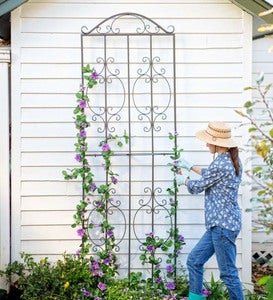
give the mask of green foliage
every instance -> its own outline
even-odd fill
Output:
[[[205,289],[210,292],[207,293],[207,299],[216,300],[228,300],[229,298],[227,289],[223,282],[220,280],[215,281],[213,274],[211,275],[211,279],[209,282],[205,281],[204,284]]]
[[[21,257],[23,261],[19,263],[16,261],[8,265],[5,271],[1,271],[0,275],[9,278],[12,276],[15,284],[22,293],[21,299],[30,300],[50,300],[69,299],[71,300],[86,299],[81,290],[84,289],[91,291],[98,288],[99,278],[94,276],[90,270],[92,264],[90,260],[81,258],[80,256],[64,254],[62,260],[59,260],[53,265],[48,262],[48,258],[44,258],[37,262],[30,255],[25,253],[21,253]]]
[[[248,88],[256,91],[259,95],[259,97],[246,102],[244,106],[245,112],[237,111],[237,113],[248,120],[249,144],[251,148],[262,160],[262,164],[255,166],[255,161],[252,170],[248,170],[247,173],[253,181],[254,185],[253,189],[256,193],[256,196],[251,199],[253,207],[247,211],[255,211],[257,216],[254,221],[255,223],[254,230],[263,229],[269,234],[273,231],[273,158],[273,104],[272,97],[268,97],[268,93],[272,87],[271,83],[262,88],[262,84],[264,80],[264,76],[262,73],[256,81],[258,86]],[[262,299],[273,300],[273,276],[265,276],[260,279],[260,284],[265,286],[265,290],[267,294],[267,299],[263,296],[259,297],[254,295],[248,296],[248,299]]]
[[[273,176],[273,104],[272,97],[268,97],[268,93],[272,87],[271,83],[262,88],[264,78],[261,74],[257,81],[257,86],[250,88],[260,95],[258,97],[246,102],[244,106],[244,111],[237,111],[237,113],[247,120],[247,123],[249,135],[249,140],[248,144],[250,148],[257,155],[252,158],[253,162],[253,169],[246,172],[253,181],[253,190],[256,195],[251,200],[254,206],[248,211],[255,211],[257,216],[255,219],[255,223],[254,230],[263,229],[269,234],[273,229],[273,184],[272,180]],[[257,156],[260,160],[261,161],[257,167]]]

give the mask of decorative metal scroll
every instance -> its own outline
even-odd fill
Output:
[[[170,181],[167,164],[172,146],[168,138],[169,132],[176,132],[175,37],[172,25],[165,29],[154,21],[142,15],[131,13],[122,13],[107,18],[90,30],[86,27],[82,27],[81,40],[81,59],[82,67],[87,64],[94,68],[99,75],[99,84],[92,91],[91,104],[87,113],[92,121],[91,130],[89,134],[91,144],[106,138],[109,134],[118,135],[126,131],[129,137],[129,144],[121,149],[115,149],[115,162],[119,179],[119,186],[111,191],[113,196],[107,207],[108,217],[118,233],[116,252],[120,259],[122,269],[129,274],[133,268],[135,270],[143,267],[138,265],[139,257],[146,235],[152,231],[158,239],[163,234],[167,240],[171,237],[165,228],[169,228],[170,216],[166,189]],[[90,232],[89,236],[94,246],[92,250],[95,252],[104,247],[105,241],[94,228]],[[92,151],[89,154],[99,171],[100,165],[100,154]],[[90,211],[89,222],[101,218],[94,209]]]

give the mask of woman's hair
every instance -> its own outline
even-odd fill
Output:
[[[240,171],[239,154],[239,152],[238,147],[231,147],[233,148],[229,148],[229,153],[233,163],[235,170],[236,176],[238,176]]]

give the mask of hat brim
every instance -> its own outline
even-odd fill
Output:
[[[196,137],[202,141],[213,145],[230,148],[234,147],[238,147],[238,143],[232,138],[225,139],[223,138],[216,138],[207,133],[205,130],[201,130],[196,133]]]

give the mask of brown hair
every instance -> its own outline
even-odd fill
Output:
[[[238,176],[240,171],[239,154],[239,152],[238,147],[230,147],[232,148],[228,148],[230,149],[228,150],[232,161],[235,169],[236,176]]]

